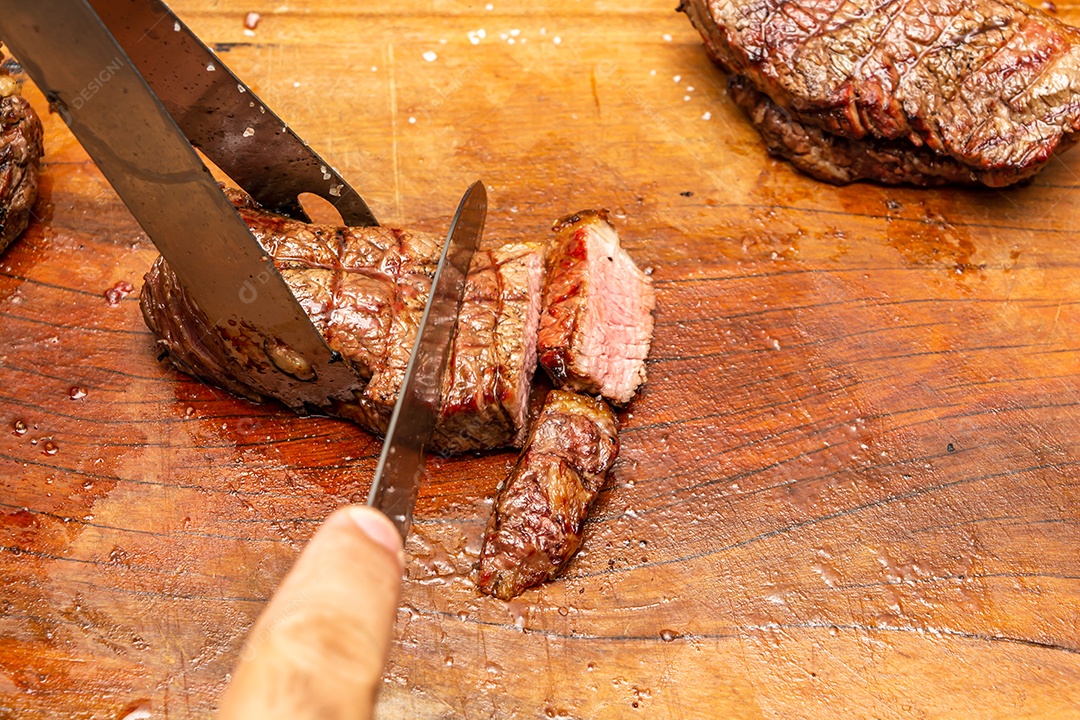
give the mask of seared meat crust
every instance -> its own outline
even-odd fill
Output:
[[[485,536],[478,574],[478,587],[485,593],[508,600],[529,588],[553,577],[579,548],[589,506],[593,502],[618,454],[618,442],[614,415],[604,401],[554,389],[549,394],[517,464],[500,491]]]

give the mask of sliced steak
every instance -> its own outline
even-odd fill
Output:
[[[484,593],[507,600],[556,575],[579,547],[589,506],[602,486],[618,452],[615,417],[604,401],[554,389],[549,395],[512,473],[502,486],[486,531],[478,573],[478,587]]]
[[[619,405],[628,403],[646,376],[645,362],[651,341],[655,295],[650,281],[620,245],[617,232],[607,219],[606,211],[588,210],[566,217],[555,224],[557,239],[548,257],[548,273],[538,339],[538,359],[558,387],[590,394],[599,394]]]
[[[331,348],[341,353],[367,382],[351,402],[329,401],[319,410],[350,419],[378,435],[385,432],[407,365],[443,242],[433,235],[378,227],[349,228],[315,225],[295,221],[259,209],[244,195],[229,193],[241,216],[270,257]],[[542,247],[513,245],[478,255],[467,281],[467,298],[462,310],[464,318],[487,318],[492,326],[485,358],[493,363],[481,374],[479,364],[468,362],[469,348],[461,348],[447,387],[447,428],[437,430],[435,448],[452,452],[511,446],[523,433],[528,385],[536,359],[528,350],[535,336],[542,276]],[[188,295],[164,259],[158,258],[145,278],[140,300],[145,320],[173,364],[180,369],[257,402],[273,398],[272,391],[258,380],[267,359],[261,345],[245,342],[242,330],[215,327]],[[492,415],[503,419],[495,431],[488,426]]]
[[[824,0],[685,0],[683,8],[704,38],[708,52],[726,72],[742,78],[772,103],[753,102],[751,112],[773,150],[816,176],[839,183],[868,176],[884,182],[979,182],[999,188],[1037,173],[1053,155],[1074,143],[1080,120],[1080,32],[1017,0],[930,0],[921,3]],[[856,159],[862,148],[870,149],[879,159]]]
[[[536,365],[536,342],[544,277],[545,246],[538,243],[518,243],[476,253],[471,266],[456,335],[445,377],[441,420],[436,432],[436,443],[447,452],[459,452],[511,445],[519,446],[524,441],[531,381]]]
[[[21,96],[21,87],[6,69],[0,69],[0,253],[25,230],[38,193],[40,161],[43,155],[43,129],[39,118],[27,100]],[[0,62],[4,58],[0,52]]]

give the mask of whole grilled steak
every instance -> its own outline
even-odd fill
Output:
[[[606,211],[587,210],[567,217],[556,223],[557,238],[548,257],[548,272],[538,342],[539,360],[557,386],[574,391],[601,395],[619,406],[628,402],[646,376],[645,362],[651,342],[655,296],[650,280],[620,246],[618,234],[608,221]]]
[[[998,188],[1028,178],[1044,167],[1054,154],[1073,144],[1080,122],[1080,32],[1017,0],[928,0],[924,2],[853,0],[685,0],[683,8],[701,33],[712,58],[736,79],[736,96],[765,135],[770,149],[816,177],[837,183],[866,178],[887,182],[978,182]],[[857,159],[864,148],[877,157]],[[764,97],[746,94],[748,85]]]
[[[43,129],[39,118],[28,102],[22,97],[20,85],[6,70],[0,70],[0,253],[25,230],[38,190],[40,161],[43,154]]]
[[[240,194],[230,194],[241,216],[331,347],[350,360],[366,383],[351,402],[329,401],[319,409],[354,421],[373,432],[384,434],[406,369],[441,250],[442,240],[430,234],[375,227],[351,228],[306,224],[264,211]],[[522,243],[478,253],[469,274],[461,318],[469,329],[459,337],[444,393],[444,417],[436,432],[435,447],[451,453],[508,446],[521,441],[535,356],[528,351],[536,334],[543,266],[543,247]],[[258,368],[268,362],[260,346],[242,344],[216,327],[194,303],[164,260],[159,257],[145,278],[140,300],[144,318],[173,363],[181,370],[259,402],[273,396],[258,380]],[[476,343],[483,358],[472,363],[470,343]],[[491,330],[480,335],[475,326],[486,324]]]
[[[553,577],[579,548],[589,506],[595,498],[618,454],[618,442],[614,415],[603,401],[554,389],[549,395],[512,473],[502,486],[486,531],[478,574],[478,588],[485,593],[508,600],[530,587]]]

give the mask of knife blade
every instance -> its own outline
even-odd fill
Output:
[[[263,207],[305,222],[308,218],[297,198],[303,192],[315,193],[334,205],[348,226],[379,225],[373,214],[359,194],[243,83],[161,0],[89,0],[102,22],[106,25],[189,140]],[[186,68],[197,68],[199,72],[186,72]]]
[[[349,363],[331,351],[259,244],[255,240],[192,147],[123,50],[85,0],[61,2],[26,2],[22,0],[0,0],[0,35],[62,117],[212,323],[229,339],[228,346],[243,345],[264,351],[252,375],[257,390],[278,397],[293,408],[324,404],[331,397],[349,399],[360,384]]]
[[[439,415],[442,381],[465,289],[465,280],[471,260],[478,246],[486,218],[487,197],[485,185],[478,180],[466,192],[456,212],[441,255],[404,377],[389,424],[369,495],[368,504],[380,510],[392,520],[404,539],[408,533],[425,462],[425,449],[431,439]]]

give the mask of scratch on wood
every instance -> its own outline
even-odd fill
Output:
[[[1064,302],[1064,295],[1058,301],[1053,321],[1050,329],[1047,335],[1047,340],[1053,337],[1061,314],[1062,306]]]
[[[395,218],[402,218],[398,148],[398,114],[396,92],[394,48],[393,44],[388,44],[386,53],[389,78],[389,93],[392,136],[392,167],[394,183],[395,213]]]
[[[599,116],[601,111],[597,85],[595,67],[591,73],[591,86],[592,94],[597,112]]]

